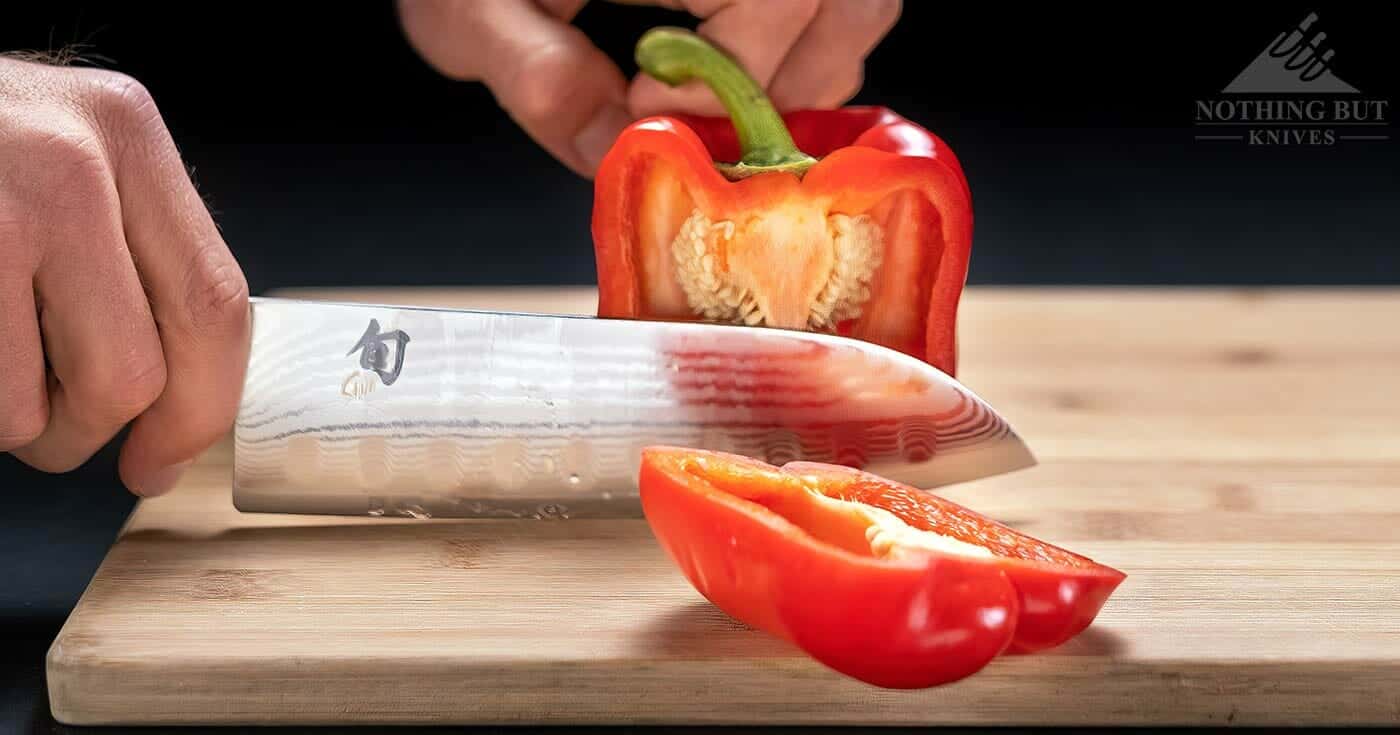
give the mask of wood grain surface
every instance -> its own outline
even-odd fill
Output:
[[[736,624],[704,602],[673,569],[640,521],[421,521],[238,514],[230,504],[228,445],[212,449],[171,496],[141,502],[50,651],[48,679],[54,716],[71,724],[235,723],[1268,724],[1400,724],[1400,290],[970,289],[962,313],[962,379],[1012,420],[1042,461],[1035,469],[946,489],[944,494],[1034,534],[1089,554],[1130,574],[1091,629],[1055,652],[999,660],[960,684],[913,693],[876,690],[829,672],[785,644]],[[595,303],[589,289],[322,291],[278,294],[370,301],[588,313]]]

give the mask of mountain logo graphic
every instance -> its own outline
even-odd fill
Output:
[[[1309,30],[1317,20],[1317,13],[1311,13],[1296,27],[1281,34],[1221,91],[1228,94],[1243,93],[1269,94],[1288,93],[1359,93],[1359,90],[1334,75],[1329,67],[1335,51],[1325,46],[1327,35],[1324,31],[1314,33]]]

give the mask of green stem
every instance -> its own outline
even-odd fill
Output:
[[[664,27],[654,29],[643,35],[636,46],[636,62],[645,73],[670,86],[677,86],[694,79],[700,80],[712,90],[726,110],[735,128],[741,149],[741,159],[735,164],[717,164],[721,171],[731,179],[772,171],[785,171],[800,176],[817,161],[798,149],[781,117],[759,84],[732,58],[694,33],[685,29]]]

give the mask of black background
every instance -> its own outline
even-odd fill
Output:
[[[1400,281],[1400,141],[1343,143],[1328,147],[1258,147],[1191,140],[1195,99],[1215,95],[1278,34],[1315,10],[1337,53],[1333,72],[1372,98],[1395,99],[1393,30],[1370,4],[1122,4],[1100,8],[907,0],[901,22],[867,62],[867,85],[855,102],[886,105],[938,132],[958,153],[970,179],[977,219],[971,283],[1252,284],[1394,284]],[[588,224],[592,187],[537,148],[497,107],[483,86],[441,79],[404,43],[390,3],[29,3],[7,6],[0,21],[0,50],[46,49],[80,41],[98,64],[130,73],[149,87],[256,293],[286,285],[588,284],[594,275]],[[110,447],[81,470],[59,478],[39,475],[0,455],[0,564],[0,635],[11,644],[0,666],[0,728],[50,728],[41,692],[41,656],[92,572],[132,501],[117,486]],[[630,73],[630,45],[650,25],[691,23],[679,14],[594,1],[575,21]]]

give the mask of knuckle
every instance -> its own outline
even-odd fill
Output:
[[[573,95],[573,87],[577,85],[578,55],[572,51],[568,42],[552,41],[524,54],[505,75],[508,107],[513,117],[530,122],[547,122],[563,114]]]
[[[858,64],[845,72],[833,75],[824,93],[820,94],[817,104],[822,107],[836,107],[844,104],[856,96],[862,88],[864,80],[864,71],[862,65]]]
[[[158,109],[150,92],[141,82],[125,74],[103,70],[84,70],[86,85],[84,99],[88,110],[99,127],[115,129],[124,132],[146,129],[153,121],[159,121]]]
[[[749,2],[740,2],[738,12],[748,15],[752,21],[769,26],[775,25],[799,30],[816,17],[823,10],[823,0],[787,0],[783,2],[774,2],[770,0],[749,0]],[[726,3],[721,3],[719,8],[704,8],[715,12],[708,14],[701,12],[703,18],[723,10]]]
[[[101,429],[121,425],[138,416],[159,398],[165,387],[167,376],[165,363],[158,350],[131,351],[124,359],[104,363],[110,366],[88,372],[74,387],[80,405],[84,406],[84,419],[90,428]]]
[[[27,156],[36,161],[38,186],[44,199],[62,206],[65,202],[77,206],[89,206],[104,199],[113,185],[113,175],[104,148],[94,132],[85,126],[74,123],[33,131],[24,146]]]
[[[141,82],[127,75],[103,70],[82,70],[83,88],[81,108],[115,161],[121,161],[128,151],[163,152],[170,147],[166,143],[169,137],[159,110],[150,92]]]
[[[901,0],[855,0],[848,4],[848,12],[852,13],[855,17],[847,19],[862,27],[876,29],[882,34],[889,31],[897,22],[902,12],[902,5]]]
[[[190,267],[185,284],[183,315],[189,328],[199,333],[225,334],[240,331],[248,318],[249,289],[244,275],[232,257],[221,246],[210,244],[202,248]]]
[[[513,67],[520,50],[518,43],[523,39],[532,38],[534,33],[521,35],[518,31],[518,0],[398,0],[397,14],[408,41],[425,61],[443,75],[459,81],[486,81],[494,90],[498,86],[490,83],[501,76],[503,68]],[[538,10],[553,14],[554,10],[542,1],[536,4]],[[579,0],[562,0],[567,3]]]
[[[443,37],[445,29],[459,30],[463,28],[455,16],[456,4],[430,0],[396,0],[396,15],[407,39],[421,57],[441,73],[452,78],[464,78],[461,60],[453,52],[461,47],[448,46],[444,48]]]
[[[863,87],[865,75],[863,65],[856,65],[848,74],[843,89],[844,97],[840,102],[844,102],[856,96]]]
[[[196,418],[191,419],[181,426],[182,436],[181,446],[187,448],[190,454],[196,454],[205,450],[225,437],[233,427],[236,419],[236,406],[225,409],[209,409]]]

